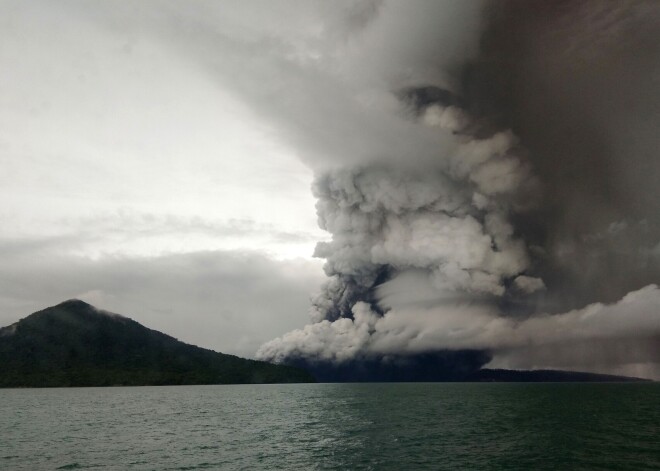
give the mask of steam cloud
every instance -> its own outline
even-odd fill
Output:
[[[298,38],[278,30],[280,48],[255,68],[294,85],[252,94],[250,85],[235,84],[263,113],[277,115],[282,129],[317,175],[313,186],[320,226],[331,234],[331,241],[318,243],[315,255],[325,259],[326,283],[312,304],[312,323],[263,345],[256,355],[264,360],[340,363],[451,351],[487,351],[493,366],[520,368],[560,368],[632,374],[660,378],[660,291],[655,284],[660,277],[660,168],[658,127],[660,119],[660,5],[654,1],[618,2],[594,1],[530,2],[513,0],[493,2],[464,1],[339,3],[317,7],[323,14],[310,13],[310,32]]]

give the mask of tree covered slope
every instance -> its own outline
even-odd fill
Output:
[[[99,310],[80,300],[71,300],[35,313],[7,327],[0,328],[0,387],[51,387],[74,386],[151,385],[313,382],[314,378],[303,369],[244,359],[183,343],[170,336],[147,328],[129,318]]]

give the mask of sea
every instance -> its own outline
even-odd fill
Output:
[[[299,384],[31,389],[0,389],[0,470],[195,470],[202,469],[237,470],[660,470],[660,383],[371,383],[367,384]]]

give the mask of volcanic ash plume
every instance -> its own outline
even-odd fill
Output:
[[[510,296],[528,295],[544,288],[543,280],[529,274],[530,258],[525,242],[515,236],[509,215],[531,209],[538,198],[539,185],[524,157],[524,151],[510,131],[496,132],[478,139],[471,130],[474,121],[460,108],[434,102],[421,104],[413,98],[419,90],[411,89],[402,98],[402,105],[415,106],[410,112],[418,126],[431,127],[451,143],[426,162],[410,162],[405,156],[373,163],[330,170],[318,176],[313,186],[320,226],[332,234],[332,241],[318,244],[315,255],[326,259],[325,271],[330,278],[314,302],[313,319],[319,322],[262,346],[260,357],[281,361],[296,355],[327,360],[346,360],[358,355],[380,354],[372,340],[374,328],[383,313],[390,310],[388,298],[420,307],[424,305],[478,303],[491,306]],[[409,349],[404,343],[402,353]]]
[[[430,59],[428,40],[436,37],[443,47],[431,75],[423,62],[397,56],[398,51],[413,55],[411,46],[390,49],[389,64],[407,64],[406,74],[385,66],[356,72],[356,82],[342,75],[347,90],[369,85],[374,97],[389,93],[397,105],[389,108],[390,120],[375,118],[364,125],[369,139],[351,148],[372,150],[351,160],[344,155],[330,165],[316,165],[314,189],[320,226],[331,234],[331,241],[319,243],[315,255],[326,260],[325,271],[329,279],[313,302],[311,324],[264,344],[257,356],[278,362],[344,364],[355,362],[393,361],[438,352],[470,352],[470,364],[477,368],[490,360],[494,366],[527,368],[548,367],[659,376],[660,307],[658,250],[657,179],[640,178],[638,187],[630,184],[630,168],[617,179],[616,168],[625,168],[629,150],[643,152],[631,160],[659,176],[656,155],[658,138],[645,131],[648,119],[660,125],[659,80],[660,54],[645,53],[633,60],[629,56],[643,44],[660,53],[658,33],[659,4],[644,2],[533,2],[501,1],[466,12],[452,2],[432,11],[448,25],[482,25],[472,31],[481,41],[481,51],[472,55],[465,36],[431,29],[419,45],[421,58]],[[351,52],[369,44],[370,31],[405,33],[407,10],[384,2],[351,43]],[[623,91],[630,105],[610,98],[623,67],[632,87]],[[367,117],[373,102],[357,100]],[[454,24],[446,18],[460,13],[461,21]],[[642,130],[631,130],[630,123],[640,123]]]

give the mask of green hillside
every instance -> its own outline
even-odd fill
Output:
[[[52,387],[75,386],[152,385],[270,383],[314,382],[314,378],[303,369],[244,359],[186,344],[160,332],[149,329],[126,317],[98,310],[87,303],[77,300],[71,300],[35,313],[7,327],[0,328],[0,387]]]

